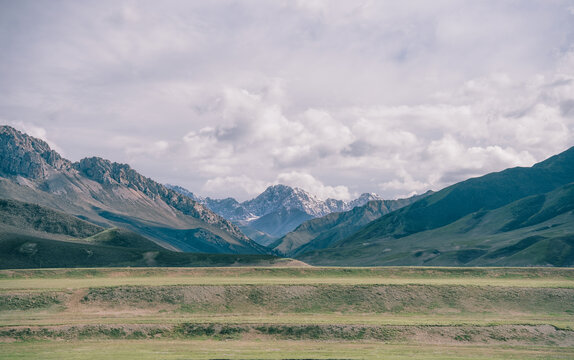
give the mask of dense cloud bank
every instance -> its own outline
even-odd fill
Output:
[[[574,144],[574,4],[570,1],[404,1],[161,1],[52,1],[48,7],[43,1],[0,1],[0,41],[4,49],[0,54],[0,121],[45,139],[72,161],[92,154],[127,163],[158,181],[176,183],[202,195],[247,199],[276,182],[300,187],[320,196],[348,199],[362,192],[376,192],[388,198],[439,188],[470,177],[513,166],[528,166]]]

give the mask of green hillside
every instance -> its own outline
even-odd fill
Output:
[[[262,255],[241,255],[184,253],[169,251],[151,240],[137,233],[121,228],[112,228],[106,229],[75,217],[43,206],[12,200],[0,200],[0,268],[41,268],[86,267],[149,266],[215,266],[271,264],[281,260],[272,256]],[[164,228],[164,232],[179,230]]]
[[[387,265],[506,266],[574,266],[574,182],[548,193],[529,196],[494,210],[480,210],[470,214],[446,226],[401,237],[388,237],[374,238],[369,241],[356,242],[350,237],[329,249],[303,254],[298,258],[313,264]]]
[[[94,235],[104,230],[104,228],[82,220],[76,217],[38,205],[14,200],[0,199],[0,231],[7,229],[13,230],[17,229],[28,232],[35,232],[55,234],[73,237],[78,237],[82,238]]]
[[[288,256],[295,256],[309,251],[326,248],[340,240],[354,233],[372,221],[379,218],[384,215],[408,205],[433,193],[429,191],[425,194],[411,197],[412,198],[393,200],[379,200],[371,201],[364,205],[346,212],[332,213],[320,218],[309,220],[302,224],[293,231],[275,242],[270,247],[279,253]]]
[[[411,205],[381,217],[347,238],[336,243],[330,248],[300,255],[302,260],[317,264],[344,265],[417,265],[548,265],[565,266],[569,264],[570,237],[574,232],[574,217],[571,210],[572,200],[570,183],[574,182],[574,147],[529,168],[514,168],[457,183]],[[529,253],[533,243],[511,256],[494,256],[491,252],[509,246],[513,246],[533,235],[539,236],[536,246],[543,247],[545,243],[549,249],[560,249],[561,255],[550,255],[557,250],[548,250],[544,255]]]
[[[272,256],[261,255],[204,254],[175,252],[165,250],[151,250],[147,248],[133,248],[54,240],[24,235],[2,233],[0,237],[0,268],[5,269],[32,268],[62,268],[85,267],[110,267],[127,266],[136,267],[157,266],[161,267],[214,266],[269,265],[282,260]],[[127,240],[119,234],[107,242],[120,243],[129,241],[129,235]]]
[[[280,209],[280,210],[263,216],[250,223],[250,226],[255,229],[262,231],[271,236],[278,237],[292,230],[297,227],[297,225],[307,220],[312,219],[312,216],[298,209]]]
[[[112,229],[107,229],[92,236],[87,238],[81,239],[81,241],[89,244],[96,245],[113,246],[117,247],[136,248],[144,250],[166,250],[152,241],[136,233],[120,228],[110,228]]]
[[[263,231],[255,229],[254,227],[250,226],[249,222],[244,220],[236,221],[234,223],[242,232],[244,234],[251,239],[257,243],[263,246],[268,246],[277,240],[277,238],[272,236],[268,234]]]
[[[124,229],[115,227],[107,229],[63,212],[57,211],[41,205],[12,200],[0,199],[0,239],[11,238],[19,236],[28,236],[33,238],[59,240],[75,242],[82,242],[94,245],[102,245],[157,250],[166,250],[149,239],[137,233]]]
[[[394,212],[375,221],[346,241],[353,242],[363,242],[373,238],[388,237],[401,237],[447,225],[471,213],[481,210],[492,210],[531,195],[546,193],[574,181],[574,147],[566,151],[550,158],[530,168],[514,168],[476,178],[470,179],[446,188],[412,205]]]

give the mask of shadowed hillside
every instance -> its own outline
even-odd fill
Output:
[[[300,255],[301,259],[315,264],[344,265],[518,265],[524,266],[537,265],[571,266],[574,262],[571,256],[574,226],[572,187],[570,183],[574,182],[574,147],[529,168],[514,168],[472,179],[453,185],[413,204],[381,217],[354,234],[326,249]]]
[[[384,215],[408,205],[425,197],[432,193],[430,191],[424,194],[411,197],[406,199],[390,200],[381,200],[371,201],[364,205],[345,212],[332,213],[320,218],[310,220],[302,224],[296,229],[271,245],[272,248],[279,253],[288,256],[295,256],[309,251],[326,248],[350,235],[354,233],[372,221]]]
[[[116,267],[122,266],[139,267],[192,267],[215,266],[255,266],[259,265],[266,266],[272,265],[281,260],[275,257],[267,255],[204,254],[176,252],[164,250],[150,249],[154,244],[150,242],[149,246],[141,248],[122,247],[121,244],[133,245],[133,235],[119,234],[106,241],[117,246],[97,245],[80,242],[71,242],[54,240],[25,235],[4,233],[0,235],[0,268],[6,269],[29,268]]]

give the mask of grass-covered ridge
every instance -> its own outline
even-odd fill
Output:
[[[492,210],[480,209],[444,226],[411,233],[382,233],[373,237],[363,237],[367,228],[382,229],[378,220],[372,223],[358,233],[338,243],[334,247],[318,251],[301,254],[298,258],[308,263],[320,265],[415,265],[438,266],[573,266],[574,259],[574,182],[547,193],[529,196]],[[383,217],[393,224],[404,224],[400,210]],[[431,201],[439,192],[412,205],[421,207],[421,211],[430,212],[425,201]]]
[[[105,228],[68,214],[35,204],[11,200],[0,199],[0,269],[13,268],[66,268],[89,267],[138,267],[161,266],[171,267],[176,266],[217,266],[272,265],[281,260],[271,255],[256,255],[189,253],[170,251],[138,233],[117,227]],[[163,231],[195,233],[201,229],[179,230],[164,228]],[[194,237],[182,240],[194,242]]]
[[[270,255],[216,254],[187,253],[164,250],[153,250],[149,248],[135,248],[94,244],[78,241],[60,241],[25,235],[15,234],[3,234],[0,240],[0,268],[66,268],[89,267],[123,267],[127,266],[136,267],[162,266],[166,267],[183,266],[253,266],[258,265],[269,266],[286,261]],[[127,239],[123,235],[109,241],[114,243],[130,242],[134,241],[129,234]],[[138,234],[135,238],[141,238]]]
[[[310,251],[298,252],[296,258],[314,265],[373,266],[411,265],[420,266],[574,266],[574,147],[531,167],[516,167],[459,182],[400,209],[380,217],[354,233],[324,248],[311,246]]]
[[[0,199],[0,233],[25,231],[66,236],[77,238],[83,238],[92,236],[104,230],[105,229],[101,227],[68,214],[35,204],[5,199]]]

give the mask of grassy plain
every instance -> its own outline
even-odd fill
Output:
[[[436,285],[493,286],[562,288],[574,288],[574,270],[562,268],[460,268],[438,267],[391,267],[357,268],[325,267],[320,268],[310,267],[269,267],[243,267],[238,268],[128,268],[66,269],[0,270],[0,289],[5,290],[23,289],[28,290],[63,289],[97,287],[110,287],[123,285],[146,286],[173,285],[293,285],[297,284],[382,285],[406,285],[411,284]]]
[[[574,268],[424,268],[420,267],[346,268],[291,267],[287,268],[241,268],[129,268],[0,270],[0,359],[271,359],[395,359],[416,358],[439,359],[523,359],[574,358]]]
[[[376,359],[400,360],[425,359],[473,359],[480,360],[503,359],[572,359],[572,350],[542,346],[520,346],[506,347],[467,345],[426,345],[390,344],[374,342],[346,343],[306,341],[262,341],[162,340],[146,341],[134,340],[90,341],[69,341],[64,344],[55,342],[45,343],[16,343],[5,345],[6,352],[0,353],[0,359],[40,359],[49,360],[72,359],[95,359],[147,360],[218,359]]]

